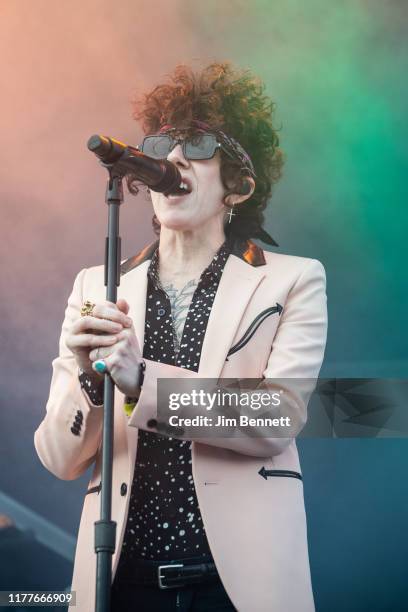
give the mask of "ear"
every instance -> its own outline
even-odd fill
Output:
[[[255,189],[255,180],[250,176],[243,176],[238,185],[236,192],[229,194],[226,199],[226,203],[230,205],[235,205],[243,202],[250,198],[253,193]]]

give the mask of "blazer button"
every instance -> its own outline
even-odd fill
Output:
[[[127,485],[126,483],[122,483],[120,488],[120,492],[121,496],[125,496],[127,492]]]
[[[165,309],[161,307],[162,308],[159,308],[157,312],[158,316],[162,317],[163,316],[166,314],[166,310]]]
[[[149,421],[147,423],[147,427],[152,428],[157,428],[157,420],[155,419],[149,419]]]
[[[71,432],[75,435],[79,435],[79,429],[76,427],[72,426],[71,428]]]

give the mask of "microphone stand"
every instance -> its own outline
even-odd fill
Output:
[[[137,176],[144,183],[158,191],[166,192],[180,185],[181,176],[176,166],[167,160],[153,160],[133,147],[129,147],[114,139],[94,134],[88,141],[88,149],[97,155],[101,164],[108,170],[109,176],[105,198],[108,208],[108,235],[105,246],[105,274],[104,283],[107,288],[106,295],[108,301],[117,303],[117,288],[120,284],[120,262],[121,240],[119,233],[119,208],[123,200],[123,189],[122,180],[127,173],[137,171]],[[112,572],[112,556],[115,552],[116,538],[116,523],[111,519],[113,455],[114,409],[114,396],[115,384],[109,373],[105,373],[104,382],[104,404],[102,444],[101,495],[100,520],[95,522],[94,547],[97,556],[96,579],[96,612],[110,612]]]
[[[101,491],[100,520],[95,522],[94,547],[97,557],[96,580],[96,612],[110,612],[110,608],[112,573],[112,556],[115,552],[116,538],[116,522],[111,520],[114,422],[114,398],[115,384],[109,373],[105,373],[104,388],[104,403],[102,447]],[[117,288],[120,284],[121,239],[119,235],[119,208],[123,200],[123,174],[115,170],[115,164],[103,164],[109,172],[109,177],[106,190],[105,199],[108,206],[108,234],[105,245],[105,272],[104,283],[107,288],[106,293],[107,300],[116,303],[117,299]]]

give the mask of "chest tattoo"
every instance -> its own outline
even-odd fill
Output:
[[[177,353],[181,341],[184,325],[195,290],[198,284],[198,280],[192,279],[185,284],[181,289],[177,289],[172,283],[163,285],[163,289],[167,293],[171,306],[172,315],[175,338],[175,349]]]

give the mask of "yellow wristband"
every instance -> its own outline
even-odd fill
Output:
[[[123,407],[126,414],[129,418],[132,413],[137,403],[137,400],[135,400],[132,398],[125,398],[124,406]]]

